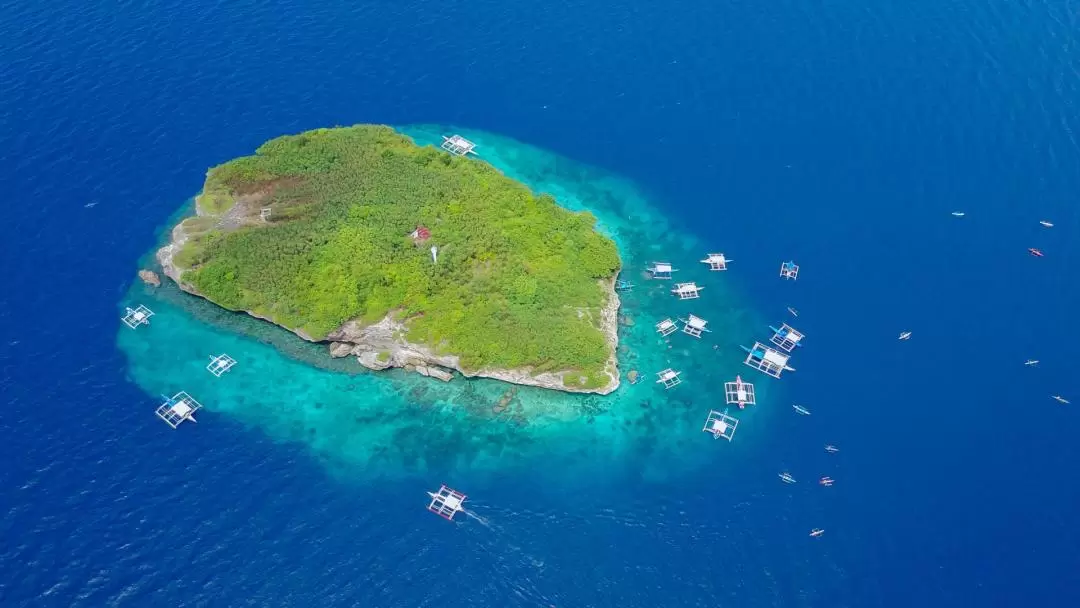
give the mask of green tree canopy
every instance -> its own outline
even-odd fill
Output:
[[[550,196],[535,194],[486,163],[457,157],[431,147],[423,147],[382,125],[317,130],[270,140],[250,156],[236,159],[210,170],[199,204],[202,211],[222,218],[215,228],[197,233],[175,259],[185,269],[182,279],[224,308],[252,311],[320,340],[351,318],[370,323],[394,312],[407,324],[409,341],[427,344],[439,352],[459,355],[467,369],[527,367],[550,371],[575,370],[595,379],[612,353],[597,323],[609,292],[603,285],[617,273],[620,263],[614,243],[595,231],[595,217],[562,209]],[[426,243],[409,236],[420,225],[431,231]],[[272,209],[270,222],[255,221],[262,207]],[[438,246],[438,263],[432,263],[430,246]]]

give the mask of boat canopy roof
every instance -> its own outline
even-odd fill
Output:
[[[771,349],[766,349],[763,357],[764,360],[781,367],[786,366],[789,357]]]

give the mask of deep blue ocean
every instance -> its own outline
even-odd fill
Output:
[[[5,284],[0,311],[0,601],[2,606],[589,606],[1079,606],[1080,505],[1078,344],[1080,193],[1080,24],[1074,2],[988,0],[549,2],[442,1],[0,2],[0,264]],[[448,124],[504,135],[625,177],[657,202],[673,226],[724,249],[739,263],[727,275],[770,321],[794,304],[812,337],[783,388],[815,411],[809,420],[758,429],[754,454],[717,458],[705,471],[662,479],[571,479],[539,485],[528,471],[510,470],[467,489],[485,518],[448,525],[424,511],[425,491],[443,479],[349,483],[347,471],[331,471],[302,444],[277,441],[226,416],[207,412],[196,427],[172,433],[151,414],[155,400],[132,382],[116,342],[118,306],[169,217],[201,187],[206,170],[283,133],[358,122]],[[826,459],[811,431],[843,447],[828,466],[839,482],[825,498],[810,478],[793,489],[776,480],[777,468]],[[777,279],[778,263],[792,257],[803,267],[795,284]],[[819,540],[806,537],[808,517],[828,531]]]

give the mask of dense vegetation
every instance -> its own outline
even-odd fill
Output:
[[[620,266],[615,244],[594,231],[595,218],[588,214],[568,212],[547,196],[537,196],[484,162],[458,158],[431,147],[420,147],[386,127],[360,126],[314,131],[267,141],[254,155],[237,159],[210,170],[199,205],[215,215],[243,205],[272,208],[272,221],[231,230],[202,229],[176,257],[185,281],[225,308],[253,311],[319,340],[351,318],[373,323],[393,311],[406,321],[410,339],[459,356],[467,368],[536,366],[537,371],[578,370],[597,385],[610,349],[596,325],[607,295],[599,279],[610,279]],[[430,228],[430,241],[417,244],[409,235],[419,224]],[[430,245],[438,245],[438,264],[432,264]]]

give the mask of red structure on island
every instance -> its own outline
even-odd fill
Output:
[[[416,242],[423,242],[429,239],[431,236],[430,230],[422,225],[418,225],[414,230],[409,236]]]

